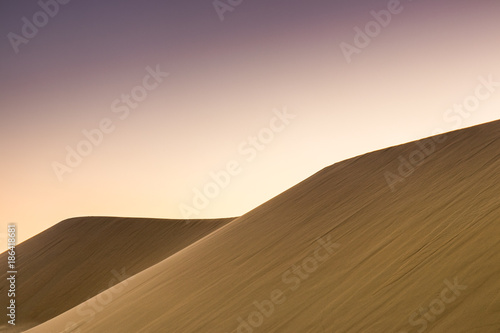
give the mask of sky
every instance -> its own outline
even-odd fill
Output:
[[[4,243],[7,223],[16,223],[19,243],[67,218],[81,216],[117,216],[175,218],[203,218],[240,216],[327,166],[350,157],[444,132],[499,119],[500,106],[500,45],[498,41],[500,3],[496,0],[465,1],[395,0],[302,0],[144,1],[51,0],[31,1],[3,0],[0,5],[0,148],[3,191],[0,195],[2,219],[0,234]]]

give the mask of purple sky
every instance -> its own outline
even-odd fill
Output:
[[[500,80],[498,39],[500,2],[492,0],[401,1],[397,6],[386,1],[272,1],[246,0],[220,17],[211,1],[74,1],[59,5],[58,12],[33,36],[13,48],[13,33],[23,39],[23,16],[31,22],[45,18],[37,1],[4,0],[0,5],[0,29],[4,37],[0,43],[1,163],[4,187],[0,198],[4,223],[17,222],[21,241],[66,218],[85,215],[108,215],[183,218],[182,207],[191,209],[191,218],[236,216],[241,215],[326,166],[352,156],[432,135],[436,130],[447,131],[498,119],[500,94],[494,91],[472,112],[459,114],[449,109],[475,93],[481,77]],[[340,46],[342,42],[355,47],[355,29],[375,20],[370,11],[385,11],[389,8],[399,8],[387,25],[374,33],[368,45],[346,59]],[[66,166],[67,147],[75,150],[86,137],[81,131],[97,129],[108,118],[113,131],[102,136],[75,168]],[[218,173],[236,161],[236,171],[206,200],[196,198],[213,180],[212,172]],[[121,98],[134,92],[148,95],[135,106],[130,108]],[[170,75],[155,79],[146,75],[157,67]],[[286,108],[293,117],[286,121],[272,120]],[[70,168],[72,172],[56,173],[54,163]],[[260,134],[266,143],[251,141]],[[144,78],[151,89],[144,88]]]

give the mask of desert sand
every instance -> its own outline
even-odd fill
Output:
[[[100,280],[108,276],[110,269],[130,265],[131,272],[147,256],[149,260],[141,272],[117,285],[120,289],[110,302],[105,291],[87,301],[99,305],[91,314],[82,310],[88,303],[81,304],[27,331],[31,333],[60,332],[206,332],[210,333],[291,332],[442,332],[465,333],[500,332],[500,206],[498,200],[500,189],[500,122],[496,121],[433,138],[376,151],[335,164],[322,170],[271,200],[187,246],[183,244],[163,261],[160,254],[154,258],[134,250],[120,262],[109,257],[113,246],[102,238],[100,250],[90,247],[83,253],[61,251],[51,255],[52,263],[27,254],[18,261],[31,261],[41,276],[60,270],[51,290],[35,283],[39,277],[30,276],[34,284],[24,284],[24,302],[41,311],[44,303],[55,297],[53,293],[60,288],[79,286],[75,291],[83,296],[100,289],[84,282],[98,274],[104,274]],[[127,247],[152,233],[146,233],[142,236],[123,234],[121,240]],[[97,223],[87,233],[101,237],[107,223]],[[69,229],[49,239],[53,244],[67,240]],[[61,261],[72,262],[71,275],[61,275]],[[151,253],[161,242],[157,241],[147,246],[142,239],[140,249]],[[392,190],[386,179],[388,172],[399,177]],[[76,255],[93,258],[80,269]],[[48,237],[38,244],[39,249],[47,248]],[[83,219],[72,225],[78,229],[87,222]],[[63,303],[70,294],[58,294]],[[413,165],[404,165],[408,160],[421,161]]]
[[[44,322],[83,302],[123,280],[157,263],[229,222],[232,219],[208,220],[171,220],[107,217],[82,217],[65,220],[17,246],[19,268],[18,275],[16,301],[18,305],[16,329],[10,331],[20,331]],[[0,293],[5,304],[7,296],[6,284],[1,284]],[[6,262],[6,252],[0,255],[0,262]],[[13,327],[10,325],[3,325],[0,330]],[[3,272],[0,279],[5,280],[7,274]]]

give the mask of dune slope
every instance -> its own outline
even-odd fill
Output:
[[[187,247],[121,284],[122,290],[111,302],[101,306],[90,316],[74,308],[28,332],[189,332],[240,333],[263,332],[440,332],[500,332],[500,208],[498,197],[500,190],[500,121],[449,133],[444,137],[388,148],[344,161],[324,169],[299,184],[192,245]],[[416,166],[406,165],[407,160],[418,161],[423,156],[427,157]],[[392,191],[385,177],[398,180]]]
[[[16,301],[18,305],[16,330],[10,325],[3,325],[0,329],[14,331],[29,328],[56,316],[135,274],[159,262],[231,221],[231,219],[209,220],[174,220],[104,217],[83,217],[65,220],[17,246],[18,271]],[[7,295],[6,284],[2,283],[0,287],[0,294],[5,304]],[[1,253],[0,262],[7,263],[6,253]],[[6,269],[0,275],[2,280],[6,279]]]

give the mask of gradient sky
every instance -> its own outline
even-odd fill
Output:
[[[500,91],[484,101],[470,117],[452,122],[443,118],[446,110],[474,93],[479,77],[491,75],[500,82],[500,45],[498,41],[500,3],[496,0],[401,1],[402,11],[348,64],[339,46],[342,42],[354,44],[355,26],[363,27],[373,18],[369,12],[387,9],[388,1],[245,0],[220,20],[211,0],[73,1],[60,6],[59,10],[37,34],[15,52],[8,37],[8,33],[22,34],[23,16],[32,22],[34,14],[41,10],[36,1],[3,0],[0,5],[0,51],[1,173],[4,187],[0,196],[3,233],[7,223],[17,223],[20,242],[69,217],[95,215],[181,218],[180,204],[192,205],[193,189],[202,189],[211,180],[209,173],[223,169],[229,161],[238,160],[241,171],[195,218],[237,216],[247,212],[326,166],[353,156],[432,135],[437,128],[446,131],[499,119]],[[52,167],[54,161],[64,163],[67,145],[74,148],[84,137],[81,130],[97,128],[104,117],[111,119],[115,128],[72,172],[59,181]],[[170,75],[122,120],[111,109],[112,102],[141,83],[148,67],[157,66]],[[249,162],[237,151],[240,145],[269,125],[274,109],[285,109],[297,117]]]

